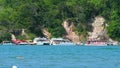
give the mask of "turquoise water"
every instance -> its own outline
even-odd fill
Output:
[[[97,47],[93,46],[0,46],[0,68],[12,68],[13,65],[15,65],[19,68],[120,68],[120,46],[95,46]]]

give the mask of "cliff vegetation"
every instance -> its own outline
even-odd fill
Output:
[[[120,0],[0,0],[0,40],[10,40],[10,33],[15,34],[16,37],[21,39],[25,39],[25,38],[22,34],[20,37],[21,30],[24,29],[29,37],[27,38],[30,39],[31,39],[36,36],[44,36],[42,29],[46,29],[49,33],[50,32],[51,37],[64,37],[66,34],[67,33],[62,24],[64,21],[68,21],[73,23],[75,27],[72,29],[76,34],[81,35],[86,38],[88,35],[87,33],[89,29],[88,30],[88,25],[90,21],[97,16],[101,16],[104,17],[105,21],[104,23],[108,24],[108,26],[104,28],[108,31],[107,32],[108,36],[114,40],[120,41],[120,9],[119,4],[120,6]]]

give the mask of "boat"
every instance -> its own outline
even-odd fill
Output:
[[[107,45],[110,46],[115,46],[120,44],[117,42],[107,42]]]
[[[33,43],[36,45],[49,45],[50,43],[47,38],[42,37],[44,38],[38,37],[36,38],[34,38]]]
[[[95,40],[88,40],[87,43],[83,44],[86,46],[107,46],[107,43],[105,41]]]
[[[52,38],[50,41],[50,45],[74,45],[76,44],[72,42],[67,39],[59,38]]]
[[[13,43],[9,41],[4,41],[0,44],[5,45],[13,45]]]
[[[13,43],[17,45],[28,45],[27,41],[23,40],[12,40]]]

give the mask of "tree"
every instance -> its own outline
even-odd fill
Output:
[[[120,41],[120,22],[119,24],[120,19],[119,21],[112,21],[107,28],[109,37],[111,37],[113,40]]]

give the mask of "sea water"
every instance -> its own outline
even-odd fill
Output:
[[[18,68],[120,68],[120,46],[0,46],[0,68],[12,68],[12,66],[16,66]]]

